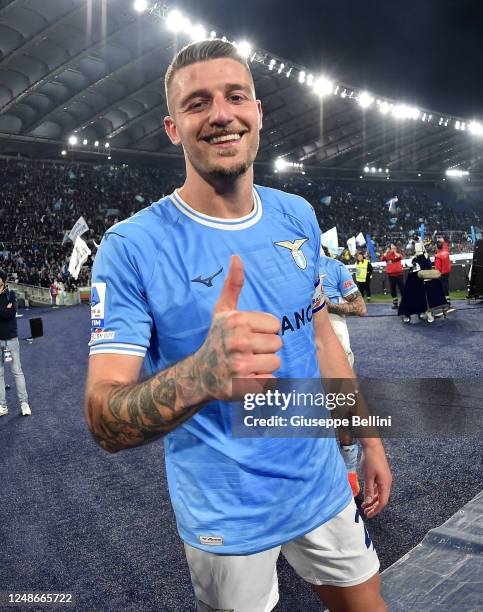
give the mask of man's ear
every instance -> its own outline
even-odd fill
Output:
[[[261,102],[260,100],[256,100],[256,103],[258,108],[260,123],[259,128],[259,132],[262,128],[263,124],[263,112]]]
[[[164,124],[165,130],[170,140],[175,146],[179,146],[181,144],[181,140],[178,134],[176,125],[174,121],[169,115],[164,118]]]

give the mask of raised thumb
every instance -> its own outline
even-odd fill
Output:
[[[215,307],[215,313],[225,312],[235,310],[237,309],[237,303],[244,281],[244,272],[242,260],[238,255],[233,255],[231,258],[228,274],[225,279],[221,293]]]

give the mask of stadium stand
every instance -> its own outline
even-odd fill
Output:
[[[66,164],[47,161],[31,161],[0,158],[0,213],[3,223],[0,263],[17,282],[35,286],[49,287],[54,279],[62,278],[68,291],[89,284],[90,259],[76,282],[66,272],[72,244],[64,238],[80,215],[84,216],[90,230],[83,236],[92,247],[99,243],[107,228],[169,193],[184,180],[182,171],[123,165]],[[260,176],[260,183],[302,195],[314,206],[321,228],[337,227],[341,244],[360,231],[370,234],[380,250],[390,241],[398,242],[404,249],[411,235],[423,221],[428,234],[435,232],[448,236],[451,252],[471,252],[472,245],[468,238],[470,225],[481,227],[483,223],[481,214],[476,207],[456,212],[449,203],[436,198],[442,196],[436,189],[408,184],[390,184],[372,181],[347,182],[309,179],[301,176],[283,177],[272,174]],[[385,201],[396,194],[399,198],[397,214],[389,214]],[[332,198],[328,205],[320,202],[329,194]],[[450,192],[446,192],[449,201],[455,196]],[[391,218],[398,220],[391,225]]]

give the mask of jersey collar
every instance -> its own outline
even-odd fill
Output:
[[[223,219],[207,215],[195,210],[184,201],[176,190],[169,196],[171,201],[181,213],[198,223],[210,227],[218,229],[231,231],[247,229],[258,222],[262,215],[262,205],[260,197],[255,188],[253,188],[253,199],[254,205],[253,209],[248,215],[235,219]]]

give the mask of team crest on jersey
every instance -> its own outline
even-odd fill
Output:
[[[307,266],[307,261],[305,255],[301,249],[304,243],[308,241],[308,238],[301,238],[292,242],[287,240],[283,241],[275,242],[275,245],[278,246],[289,249],[294,260],[296,264],[300,269],[304,270]]]

